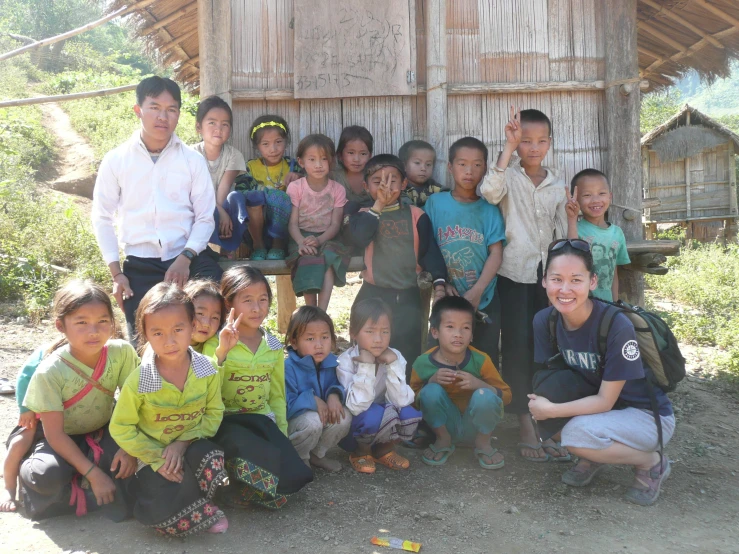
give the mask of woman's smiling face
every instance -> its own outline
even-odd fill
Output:
[[[548,267],[547,272],[543,279],[543,283],[552,306],[563,314],[571,314],[584,306],[588,298],[589,292],[595,289],[597,285],[597,276],[589,272],[581,258],[572,254],[562,254],[551,260]]]

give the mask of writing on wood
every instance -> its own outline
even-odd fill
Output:
[[[319,3],[309,0],[294,0],[294,98],[326,98],[368,96],[416,95],[415,64],[412,55],[415,38],[408,2],[393,0],[376,0],[370,3],[359,0],[325,0]]]

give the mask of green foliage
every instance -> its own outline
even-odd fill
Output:
[[[709,85],[692,76],[680,82],[679,86],[683,93],[688,92],[690,96],[688,103],[692,106],[714,117],[735,114],[739,111],[739,62],[734,61],[731,66],[732,72],[731,76],[725,79],[720,79]]]
[[[665,91],[656,92],[645,95],[642,99],[640,114],[640,132],[644,134],[652,130],[666,121],[681,109],[683,103],[680,91],[676,89],[668,89]]]
[[[718,346],[721,350],[716,361],[724,374],[732,380],[739,383],[739,318],[739,286],[739,245],[733,244],[725,247],[715,244],[692,245],[682,249],[680,256],[669,258],[667,264],[670,270],[665,276],[646,276],[646,282],[660,297],[667,298],[682,307],[666,314],[666,319],[678,339],[687,343],[712,346]]]
[[[32,37],[38,40],[57,35],[90,22],[100,17],[106,4],[105,0],[0,0],[1,26],[11,32]]]

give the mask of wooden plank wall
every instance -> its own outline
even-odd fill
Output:
[[[733,217],[731,210],[729,176],[728,143],[705,150],[689,159],[690,175],[691,219]],[[665,163],[661,163],[655,151],[649,151],[649,196],[660,198],[661,206],[650,209],[650,220],[654,222],[666,221],[683,221],[687,219],[685,159]]]
[[[601,2],[597,0],[447,0],[448,84],[492,82],[499,83],[600,80],[604,78]],[[509,105],[539,109],[550,115],[553,122],[554,146],[545,162],[563,171],[566,180],[585,167],[603,168],[605,164],[604,94],[600,91],[534,93],[450,95],[448,99],[448,144],[465,135],[477,136],[486,143],[494,160],[504,143],[503,127],[509,118]],[[248,159],[254,156],[247,135],[251,120],[264,113],[275,113],[286,118],[293,132],[292,152],[300,137],[312,132],[324,132],[337,142],[343,126],[357,124],[365,125],[375,137],[375,153],[396,152],[402,143],[413,138],[426,138],[426,110],[425,95],[412,97],[374,97],[304,101],[237,101],[234,105],[234,144]],[[292,0],[231,0],[233,8],[233,89],[291,89],[293,59]],[[420,87],[425,84],[424,0],[416,0],[417,80]]]

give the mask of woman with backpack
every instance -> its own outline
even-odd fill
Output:
[[[609,304],[593,298],[588,294],[598,286],[589,244],[579,239],[561,239],[550,244],[543,282],[551,306],[539,312],[534,319],[535,361],[553,369],[541,372],[534,379],[534,394],[529,395],[529,409],[533,419],[550,434],[554,427],[561,429],[561,444],[581,460],[562,476],[563,483],[573,486],[587,486],[600,470],[609,464],[631,465],[635,473],[635,481],[626,493],[626,499],[640,505],[651,505],[657,500],[662,484],[670,474],[669,460],[661,454],[661,444],[666,444],[674,433],[675,421],[671,404],[662,388],[648,384],[634,326],[624,313],[616,313],[609,325],[604,350],[598,347],[600,326]],[[661,425],[661,434],[653,414],[658,412]]]

